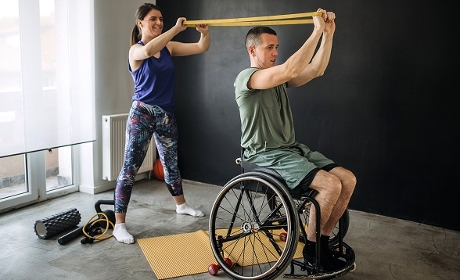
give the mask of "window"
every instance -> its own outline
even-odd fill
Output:
[[[53,0],[10,0],[0,2],[0,30],[1,34],[0,49],[0,59],[6,63],[0,63],[0,141],[0,157],[37,151],[58,147],[82,143],[95,140],[94,111],[94,70],[92,26],[91,14],[88,12],[91,1]]]
[[[0,2],[0,70],[0,199],[22,194],[31,195],[38,199],[48,193],[73,185],[73,166],[72,145],[95,141],[94,85],[93,30],[93,0],[9,0]],[[6,187],[10,188],[8,192],[2,192]]]

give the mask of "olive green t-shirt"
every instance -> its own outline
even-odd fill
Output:
[[[241,145],[245,150],[245,157],[249,158],[257,153],[264,152],[292,145],[296,143],[293,119],[286,88],[286,83],[266,90],[256,90],[248,89],[247,84],[251,75],[259,68],[247,68],[239,73],[234,83],[235,89],[235,96],[239,109],[242,133],[241,140]]]
[[[318,152],[310,150],[309,147],[296,141],[292,114],[287,94],[287,85],[283,84],[273,88],[265,90],[254,90],[248,89],[247,84],[252,74],[259,69],[255,68],[249,68],[240,72],[235,81],[235,97],[239,108],[242,134],[241,139],[241,145],[245,150],[244,159],[260,166],[268,167],[277,171],[284,180],[290,189],[294,189],[308,173],[317,168],[321,168],[334,162]]]

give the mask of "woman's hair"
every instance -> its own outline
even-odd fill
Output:
[[[261,35],[265,33],[267,33],[273,35],[277,35],[277,34],[272,28],[265,26],[258,26],[251,28],[247,33],[245,43],[247,49],[251,46],[258,46],[261,42]]]
[[[143,20],[151,10],[155,9],[161,12],[161,9],[157,6],[153,4],[149,3],[145,3],[137,9],[135,16],[135,24],[132,31],[131,36],[131,45],[133,45],[137,43],[141,38],[141,31],[137,23],[138,20]]]

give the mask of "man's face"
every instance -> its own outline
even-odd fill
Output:
[[[257,68],[263,69],[271,67],[275,65],[278,54],[278,39],[276,35],[275,35],[265,33],[261,35],[262,43],[257,46],[252,48],[251,56],[253,56]]]

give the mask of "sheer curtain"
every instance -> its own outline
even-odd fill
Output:
[[[94,56],[93,0],[9,0],[0,2],[0,30],[1,34],[0,47],[0,115],[0,157],[95,141],[94,78]]]

